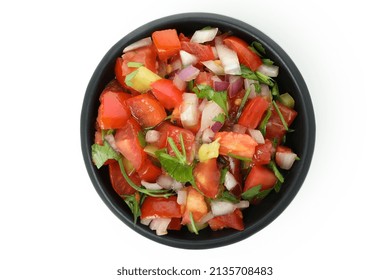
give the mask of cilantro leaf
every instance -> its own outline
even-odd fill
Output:
[[[239,201],[239,199],[235,197],[235,196],[228,191],[224,191],[219,198],[221,200],[222,200],[234,203],[238,203]]]
[[[259,185],[254,187],[253,187],[241,194],[242,199],[250,201],[256,199],[261,199],[267,196],[272,190],[273,189],[269,189],[261,191],[261,185]]]
[[[193,90],[196,94],[198,98],[207,98],[207,100],[211,100],[215,102],[217,104],[224,110],[226,116],[228,114],[227,101],[227,91],[214,91],[210,86],[206,85],[197,85],[197,86],[193,88]]]
[[[100,169],[104,164],[107,160],[112,159],[118,160],[120,158],[120,154],[113,150],[111,146],[106,142],[108,141],[104,141],[103,145],[95,144],[92,145],[92,159],[97,168]]]
[[[127,195],[123,196],[125,202],[128,206],[132,212],[134,217],[134,223],[136,223],[139,216],[140,218],[141,214],[140,203],[139,203],[135,194],[131,195]]]
[[[258,71],[253,72],[247,67],[243,65],[241,65],[241,75],[242,77],[247,79],[256,80],[263,84],[265,84],[272,87],[274,86],[275,82],[272,78],[265,75]]]
[[[226,116],[224,113],[221,113],[219,114],[212,119],[213,121],[223,123],[225,122]]]
[[[284,182],[284,178],[280,171],[278,169],[275,162],[272,159],[269,164],[267,165],[271,168],[275,175],[278,180],[282,183]]]

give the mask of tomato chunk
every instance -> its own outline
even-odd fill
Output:
[[[194,55],[198,58],[200,62],[204,61],[213,60],[215,59],[215,56],[210,45],[205,45],[193,42],[182,41],[181,44],[181,48],[185,51]]]
[[[119,163],[116,161],[111,161],[109,165],[109,170],[110,180],[113,187],[116,192],[120,195],[130,195],[135,193],[135,189],[132,188],[127,182],[123,176],[120,170]],[[127,174],[132,181],[136,184],[139,185],[141,181],[137,173],[134,172],[130,174]]]
[[[190,213],[192,213],[193,218],[195,222],[198,222],[203,216],[207,214],[208,210],[208,208],[203,195],[201,194],[192,187],[188,187],[187,192],[187,198],[185,208],[183,215],[182,224],[187,224],[191,222],[190,217]]]
[[[181,218],[181,210],[180,206],[177,202],[177,196],[171,196],[168,198],[147,196],[143,202],[141,208],[141,219],[152,218]]]
[[[252,99],[246,104],[242,113],[237,123],[248,128],[253,129],[257,128],[261,120],[264,113],[268,108],[270,103],[263,98],[259,96]]]
[[[141,128],[137,122],[131,117],[130,117],[126,125],[122,128],[117,130],[115,135],[115,139],[116,145],[120,153],[128,160],[129,160],[136,170],[139,170],[141,166],[147,157],[147,156],[142,147],[140,143],[138,138],[138,134],[141,130]]]
[[[217,165],[217,160],[215,157],[204,162],[199,162],[195,167],[193,172],[194,174],[196,184],[200,191],[202,191],[206,197],[211,198],[215,198],[217,195],[219,190],[220,172]]]
[[[151,84],[152,90],[153,95],[157,98],[164,107],[169,110],[174,108],[180,106],[180,105],[182,101],[182,97],[183,91],[179,90],[174,84],[172,80],[165,79],[161,79]]]
[[[266,133],[265,137],[271,140],[276,139],[279,141],[282,139],[286,132],[286,131],[285,127],[284,127],[281,119],[274,107],[272,107],[272,113],[270,118],[266,126]],[[282,115],[288,126],[290,126],[295,119],[297,115],[297,113],[295,110],[283,105],[277,101],[277,105]]]
[[[162,172],[160,168],[153,164],[151,160],[147,159],[146,159],[137,171],[138,174],[141,179],[148,182],[156,182],[157,178],[161,175]]]
[[[271,159],[271,157],[274,152],[273,144],[272,143],[269,139],[265,139],[265,143],[264,144],[260,144],[256,147],[254,156],[253,157],[253,162],[258,165],[262,165],[269,164]]]
[[[175,29],[165,29],[167,30],[156,31],[152,33],[152,39],[157,49],[158,55],[159,58],[164,61],[178,53],[180,52],[181,46],[179,38]]]
[[[225,215],[219,216],[213,218],[208,222],[211,229],[215,231],[220,230],[224,228],[231,228],[242,231],[244,228],[243,217],[242,212],[238,209],[237,209],[233,212]]]
[[[248,67],[253,71],[257,69],[258,67],[262,65],[262,62],[260,58],[257,54],[250,50],[248,45],[246,42],[239,38],[234,36],[229,36],[223,40],[226,45],[237,53],[238,58],[240,62],[241,63]]]
[[[266,190],[271,188],[276,184],[277,180],[277,179],[273,171],[263,166],[260,166],[254,165],[248,175],[245,183],[244,192],[256,186],[261,185],[261,190]]]
[[[219,132],[215,134],[214,138],[219,140],[220,146],[219,153],[222,155],[233,155],[247,158],[251,159],[255,152],[255,147],[257,146],[257,142],[254,141],[253,138],[246,134],[242,134],[234,132]]]
[[[131,115],[129,108],[126,104],[126,100],[129,99],[130,95],[124,92],[120,92],[108,90],[103,92],[100,97],[100,105],[98,111],[98,115],[97,120],[98,124],[101,129],[116,129],[120,128],[124,126]]]
[[[164,120],[167,116],[164,108],[158,100],[157,100],[151,95],[147,93],[130,98],[126,101],[129,106],[133,116],[142,127],[150,127],[155,126]]]

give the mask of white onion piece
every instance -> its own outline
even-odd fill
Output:
[[[295,153],[291,152],[276,152],[275,159],[277,164],[281,169],[288,170],[290,169],[295,161],[297,156]]]
[[[175,180],[174,179],[172,186],[171,186],[173,190],[177,191],[183,188],[184,187],[183,184]],[[191,157],[189,161],[192,162],[193,158],[191,160]]]
[[[216,103],[213,101],[208,101],[204,108],[202,112],[201,123],[200,131],[202,131],[207,128],[212,126],[215,122],[213,119],[218,115],[222,113],[223,113],[223,109]]]
[[[202,138],[202,142],[205,143],[211,143],[213,138],[214,138],[215,133],[209,128],[207,128],[203,131]]]
[[[240,209],[247,208],[251,205],[250,204],[249,201],[243,200],[239,201],[241,202],[235,204],[235,207]]]
[[[182,103],[180,107],[180,117],[182,124],[184,128],[189,128],[194,126],[197,125],[199,118],[198,102],[198,98],[195,94],[189,93],[185,93],[182,95],[183,99]]]
[[[140,222],[140,223],[144,225],[149,226],[149,225],[153,219],[154,218],[143,218],[145,219],[141,219]]]
[[[224,184],[227,190],[232,190],[238,183],[234,176],[228,171],[225,176],[225,179]]]
[[[249,92],[248,98],[251,99],[255,98],[257,95],[254,84],[259,84],[259,82],[254,80],[246,79],[244,79],[244,86],[245,90],[251,89],[250,90],[250,94]]]
[[[151,45],[152,43],[151,37],[146,37],[148,38],[144,38],[129,45],[123,50],[123,53],[125,53],[142,47]]]
[[[198,223],[200,224],[204,224],[206,223],[213,218],[214,218],[214,214],[213,216],[212,212],[209,212],[203,216],[199,221]]]
[[[190,65],[182,69],[178,74],[180,79],[184,81],[188,82],[196,78],[200,72],[201,71],[197,68],[191,65]]]
[[[246,127],[239,124],[234,124],[232,128],[232,132],[234,132],[238,133],[243,134],[245,133],[247,129]]]
[[[157,183],[153,183],[147,182],[143,180],[141,181],[141,185],[145,187],[146,189],[151,190],[159,190],[163,188]]]
[[[260,96],[264,97],[266,100],[271,101],[272,99],[272,94],[270,89],[268,85],[262,84],[259,86],[261,87]]]
[[[170,65],[172,69],[171,68],[171,72],[178,70],[183,68],[182,63],[180,58],[179,57],[177,58],[176,59],[172,61]]]
[[[180,90],[184,91],[186,89],[187,85],[187,83],[181,79],[180,78],[178,74],[175,74],[173,81],[174,85]]]
[[[161,137],[161,133],[159,131],[155,130],[148,130],[145,136],[145,139],[147,143],[153,143],[157,142],[160,138]]]
[[[156,230],[156,234],[160,236],[160,235],[164,235],[168,233],[167,230],[167,228],[172,219],[169,218],[156,218],[152,220],[149,226],[151,230]]]
[[[216,75],[223,75],[225,74],[224,69],[219,63],[216,63],[216,61],[211,60],[207,61],[204,61],[201,63]]]
[[[279,72],[279,67],[275,65],[268,65],[262,64],[257,70],[263,74],[269,77],[277,77]]]
[[[159,185],[163,188],[166,189],[171,189],[172,185],[174,181],[175,180],[171,177],[167,175],[161,175],[157,178],[156,183]]]
[[[185,67],[196,64],[198,62],[198,58],[194,55],[182,50],[179,51],[182,64]]]
[[[215,216],[219,216],[228,214],[233,212],[236,208],[234,204],[230,202],[226,201],[215,200],[210,203],[211,205],[211,210],[213,215]]]
[[[177,193],[177,203],[180,205],[184,205],[186,204],[187,196],[187,191],[185,190],[179,190]]]
[[[248,129],[248,131],[251,137],[259,144],[264,144],[265,142],[264,138],[260,130],[252,129]]]
[[[191,38],[191,42],[199,43],[203,43],[211,41],[214,39],[218,31],[218,28],[213,28],[209,29],[199,30],[195,31],[195,32]]]
[[[219,58],[218,55],[217,51],[215,46],[212,46],[211,48],[215,59],[218,59]]]
[[[114,135],[110,134],[106,135],[105,135],[104,139],[106,140],[111,147],[113,149],[117,152],[119,152],[118,148],[116,144]]]
[[[220,60],[221,60],[224,70],[225,74],[236,75],[241,75],[241,70],[237,54],[236,52],[230,49],[226,46],[222,44],[216,44],[216,49]]]
[[[202,112],[203,112],[204,109],[208,101],[207,98],[204,98],[200,104],[198,108],[199,111]]]

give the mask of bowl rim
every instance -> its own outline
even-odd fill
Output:
[[[137,28],[126,35],[111,47],[98,64],[88,84],[84,96],[80,120],[80,125],[81,147],[85,165],[90,178],[96,190],[101,198],[111,211],[123,222],[128,226],[141,235],[156,242],[173,247],[185,249],[209,249],[229,245],[245,239],[261,230],[275,220],[287,207],[295,197],[302,185],[309,170],[314,151],[316,130],[314,110],[308,88],[300,72],[295,64],[283,49],[274,41],[260,30],[240,20],[220,14],[197,12],[195,13],[183,13],[175,14],[159,18],[143,25]],[[300,159],[304,162],[300,166],[299,174],[294,179],[293,183],[294,187],[290,187],[277,203],[261,220],[245,228],[244,231],[235,231],[231,234],[214,239],[208,240],[185,240],[172,238],[169,234],[164,236],[158,236],[153,232],[135,224],[112,202],[103,190],[103,187],[97,175],[97,170],[91,160],[91,147],[87,140],[89,131],[87,129],[88,120],[85,116],[90,115],[93,90],[98,86],[99,79],[103,74],[103,69],[107,63],[109,63],[113,57],[117,57],[129,41],[134,41],[141,38],[146,31],[153,31],[164,25],[171,24],[177,24],[184,21],[198,21],[206,21],[208,25],[211,21],[216,26],[220,25],[227,29],[231,27],[241,32],[249,34],[253,37],[258,38],[266,49],[272,49],[279,60],[284,62],[286,70],[293,81],[298,90],[297,94],[304,96],[302,105],[304,108],[303,112],[297,112],[305,117],[304,129],[308,131],[306,139],[304,139],[307,144],[304,148],[304,158]]]

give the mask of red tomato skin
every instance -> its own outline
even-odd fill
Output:
[[[266,133],[265,138],[270,139],[270,140],[277,139],[279,143],[285,134],[287,132],[286,131],[280,118],[277,112],[273,106],[272,108],[272,113],[270,118],[266,126]],[[277,105],[282,115],[288,126],[292,124],[295,119],[297,115],[297,113],[295,110],[288,107],[284,105],[277,101]]]
[[[153,164],[151,160],[147,158],[143,163],[139,169],[138,168],[137,172],[141,180],[143,180],[147,182],[156,182],[157,178],[162,174],[162,172],[160,168]]]
[[[119,151],[124,157],[130,161],[136,170],[139,170],[144,161],[146,160],[147,156],[142,147],[140,143],[138,138],[138,134],[141,130],[140,126],[131,116],[123,128],[117,130],[115,134],[115,141]]]
[[[167,30],[156,31],[152,33],[152,38],[153,42],[157,49],[158,56],[161,60],[165,61],[179,52],[181,48],[181,46],[179,38],[175,29],[165,29]]]
[[[277,180],[277,179],[274,173],[269,169],[263,166],[260,166],[256,165],[254,166],[253,166],[247,177],[246,181],[245,182],[244,192],[255,186],[260,185],[262,186],[260,190],[266,190],[271,188],[276,184]]]
[[[196,184],[199,189],[206,197],[211,198],[215,198],[218,194],[219,190],[220,172],[217,165],[217,158],[213,158],[208,160],[205,162],[199,162],[195,167],[193,172]]]
[[[205,201],[205,197],[196,190],[191,186],[187,188],[187,199],[186,204],[184,208],[182,222],[183,225],[187,224],[191,222],[190,217],[190,213],[192,213],[193,218],[195,222],[198,222],[203,216],[207,214],[208,210],[208,209],[207,205]]]
[[[131,113],[137,121],[143,128],[155,126],[164,120],[167,116],[166,112],[164,108],[159,101],[150,94],[146,93],[144,94],[129,98],[127,101],[127,103],[130,108]]]
[[[268,139],[265,139],[265,143],[263,144],[259,144],[256,148],[255,153],[253,157],[253,160],[254,164],[259,165],[265,165],[270,163],[271,158],[274,153],[274,150],[272,142]]]
[[[211,87],[213,87],[213,82],[211,78],[215,75],[209,72],[201,71],[195,79],[195,84],[198,85],[207,85]]]
[[[181,46],[182,50],[183,50],[194,55],[198,58],[200,62],[205,61],[212,60],[216,59],[213,52],[211,46],[192,42],[182,41],[181,42]]]
[[[171,222],[169,224],[167,229],[170,230],[180,230],[182,226],[181,222],[181,218],[171,218]]]
[[[237,123],[248,128],[253,129],[257,128],[263,116],[264,112],[268,109],[269,105],[269,102],[264,99],[263,97],[257,96],[249,101],[245,106],[240,117]]]
[[[232,189],[229,191],[233,194],[238,197],[241,195],[242,191],[243,182],[242,178],[241,169],[241,162],[240,160],[235,158],[230,157],[228,158],[229,162],[229,171],[235,178],[238,184]]]
[[[240,62],[241,63],[248,67],[253,71],[255,71],[258,67],[262,65],[262,62],[259,56],[249,49],[249,45],[246,42],[239,38],[234,36],[226,37],[223,41],[227,46],[236,52]]]
[[[170,110],[176,107],[180,106],[180,105],[182,101],[182,97],[183,91],[179,90],[174,84],[172,80],[165,79],[161,79],[151,84],[153,94],[157,99],[166,109]]]
[[[132,96],[124,92],[119,92],[107,90],[101,94],[100,98],[100,105],[98,111],[98,115],[97,120],[98,124],[101,129],[117,129],[122,127],[126,125],[127,121],[131,115],[130,110],[126,104],[127,99],[128,99]]]
[[[244,230],[243,216],[241,211],[237,208],[235,211],[229,214],[224,215],[215,217],[208,222],[211,229],[214,231],[220,230],[224,228],[232,228],[240,231]]]
[[[220,147],[219,154],[224,155],[228,155],[230,154],[247,158],[252,158],[255,152],[255,147],[257,146],[257,142],[254,141],[253,138],[246,134],[242,134],[234,132],[219,132],[215,134],[214,139],[219,139]]]
[[[113,161],[107,166],[109,167],[109,171],[110,179],[112,186],[118,195],[131,195],[135,193],[135,189],[132,188],[127,182],[123,176],[120,170],[119,164],[117,161]],[[129,178],[136,184],[139,185],[140,183],[140,179],[136,172],[131,173],[133,174],[128,174]]]
[[[283,153],[291,153],[292,151],[292,149],[286,146],[280,145],[276,147],[276,152]]]
[[[177,201],[177,196],[171,196],[168,198],[147,196],[143,202],[141,208],[141,219],[150,218],[182,218],[181,212],[181,208]]]

